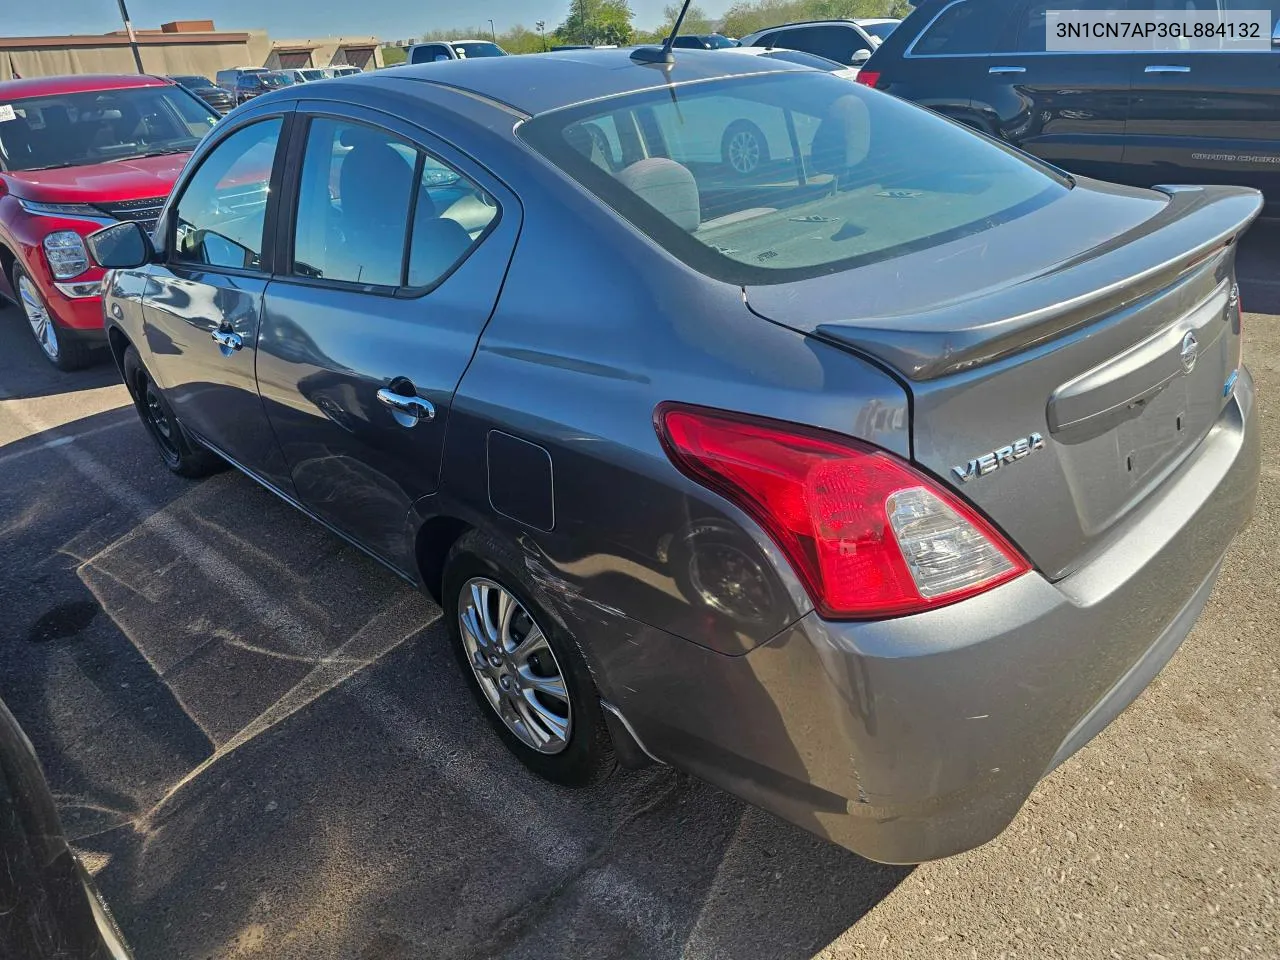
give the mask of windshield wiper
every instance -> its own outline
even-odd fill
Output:
[[[122,162],[146,158],[178,154],[191,152],[194,147],[194,146],[170,148],[161,150],[150,151],[143,153],[107,159],[97,162],[106,163]]]
[[[12,172],[16,173],[42,171],[66,168],[76,166],[83,165],[86,161],[70,161],[31,167],[16,168]]]

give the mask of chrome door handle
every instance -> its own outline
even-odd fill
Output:
[[[435,406],[428,401],[417,396],[408,396],[395,392],[387,387],[377,390],[377,400],[392,411],[398,423],[406,427],[415,426],[418,421],[429,421],[435,418]]]
[[[239,351],[243,346],[243,339],[239,334],[232,331],[218,330],[214,330],[211,335],[212,340],[225,352],[230,351]]]
[[[1191,72],[1191,67],[1182,65],[1150,65],[1145,67],[1144,72],[1148,74],[1187,74]]]
[[[993,66],[989,68],[989,74],[1020,74],[1026,72],[1026,68],[1021,66]]]

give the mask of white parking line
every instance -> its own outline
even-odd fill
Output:
[[[380,643],[362,663],[323,662],[221,747],[214,744],[214,754],[172,786],[160,801],[133,822],[144,838],[144,851],[156,835],[152,830],[167,802],[187,783],[219,759],[337,687],[402,745],[428,763],[446,788],[472,801],[478,809],[495,809],[499,797],[503,816],[490,818],[490,831],[504,835],[505,842],[557,872],[571,870],[575,864],[589,862],[595,852],[586,841],[565,829],[571,825],[532,788],[522,791],[517,783],[500,777],[483,760],[456,750],[451,731],[428,723],[393,694],[375,685],[365,668],[430,625],[427,621],[404,635]],[[296,653],[316,657],[339,655],[358,640],[368,637],[368,628],[394,613],[403,596],[391,601],[336,651],[317,650],[314,632],[295,616],[286,602],[258,585],[251,572],[217,551],[200,530],[181,523],[148,500],[107,464],[74,442],[77,434],[63,442],[49,441],[49,445],[108,500],[131,513],[138,522],[133,530],[80,565],[82,570],[123,543],[144,534],[158,537],[176,554],[189,560],[212,582],[226,589],[234,600],[279,634]],[[601,898],[598,905],[639,939],[646,939],[645,922],[664,913],[659,896],[625,878],[625,898]],[[18,408],[7,412],[35,434],[56,426]],[[610,866],[604,882],[615,886],[624,882],[617,866]],[[148,655],[133,637],[128,637],[145,659]],[[541,841],[528,845],[529,828]],[[211,483],[229,482],[215,479],[202,485],[206,493]],[[636,904],[644,903],[647,909],[637,912]],[[601,881],[587,876],[588,883]]]
[[[36,445],[7,453],[0,453],[0,465],[15,461],[26,456],[67,445],[97,434],[123,426],[132,422],[132,417],[123,417],[118,420],[73,433],[62,433],[56,437]],[[123,413],[132,413],[132,407],[119,411]]]

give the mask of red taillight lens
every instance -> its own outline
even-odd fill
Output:
[[[806,587],[820,614],[830,619],[869,619],[919,612],[978,594],[1029,570],[1029,564],[985,519],[896,456],[849,438],[792,425],[699,408],[663,404],[655,417],[659,433],[674,464],[693,480],[721,494],[753,517],[781,548]]]
[[[871,71],[863,69],[859,71],[855,78],[857,82],[875,88],[882,74],[878,71]]]

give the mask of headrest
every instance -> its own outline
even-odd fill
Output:
[[[816,172],[840,176],[864,161],[868,153],[870,137],[870,123],[867,108],[860,96],[850,94],[842,97],[833,103],[815,135],[811,150]]]
[[[699,190],[692,172],[681,164],[667,158],[651,157],[634,163],[616,174],[619,182],[684,230],[691,232],[697,230],[701,221]]]

